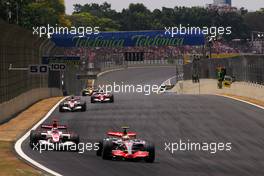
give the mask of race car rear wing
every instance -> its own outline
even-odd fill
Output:
[[[108,132],[107,135],[117,137],[121,137],[125,135],[128,135],[130,137],[136,137],[136,133],[134,132],[127,132],[127,134],[125,134],[122,132]]]
[[[41,128],[50,129],[54,128],[54,126],[52,125],[43,124],[42,123]],[[60,129],[67,129],[67,126],[65,125],[59,125],[55,128]]]
[[[81,100],[81,97],[79,96],[74,96],[74,100]],[[69,97],[64,100],[68,101],[71,100],[71,97]]]

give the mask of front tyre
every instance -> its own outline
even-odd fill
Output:
[[[102,158],[105,160],[110,160],[112,157],[112,153],[113,145],[112,141],[104,141],[103,144],[102,154]]]
[[[148,153],[149,151],[149,156],[145,158],[145,161],[149,163],[153,163],[155,159],[155,146],[152,144],[147,143],[145,146],[145,149]]]

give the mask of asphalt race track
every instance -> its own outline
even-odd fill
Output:
[[[120,93],[115,95],[115,102],[112,104],[108,103],[100,104],[90,104],[90,97],[86,97],[87,103],[87,112],[65,113],[59,113],[57,108],[48,120],[49,122],[53,118],[60,119],[61,123],[67,124],[71,129],[79,134],[82,142],[96,142],[103,138],[107,130],[112,129],[119,130],[121,126],[128,125],[131,131],[137,132],[139,138],[145,139],[155,143],[156,149],[156,159],[154,163],[119,161],[108,161],[96,156],[95,151],[86,151],[82,154],[71,152],[44,152],[41,154],[37,151],[32,151],[27,140],[23,143],[22,148],[26,154],[43,165],[61,174],[65,175],[84,176],[82,175],[94,176],[147,176],[159,176],[163,175],[170,176],[253,176],[264,176],[264,110],[258,108],[247,104],[226,98],[206,95],[201,96],[166,94],[158,94],[147,95],[131,93]],[[139,84],[160,84],[167,79],[175,74],[175,68],[137,68],[120,71],[111,72],[99,78],[97,84],[106,84],[114,82],[120,83]],[[232,142],[232,151],[217,151],[214,155],[207,151],[174,151],[173,155],[169,150],[165,150],[165,143],[179,142],[180,139],[184,141],[188,140],[198,142]]]

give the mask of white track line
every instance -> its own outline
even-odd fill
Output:
[[[158,94],[164,93],[165,91],[164,92],[160,92],[161,86],[165,84],[165,83],[169,81],[175,77],[177,77],[175,75],[171,77],[164,81],[160,84],[159,89],[157,93]]]
[[[97,77],[99,77],[103,75],[104,74],[111,72],[123,70],[126,68],[115,68],[117,69],[112,69],[101,72],[98,74],[97,73]],[[92,83],[92,88],[94,85],[95,80],[93,78]]]
[[[16,142],[14,147],[17,154],[21,157],[28,162],[41,169],[42,170],[46,171],[46,172],[56,176],[62,176],[62,175],[44,166],[32,159],[23,152],[21,146],[22,148],[22,143],[29,137],[30,133],[30,131],[35,129],[45,121],[52,113],[56,108],[66,97],[61,100],[54,106],[53,107],[42,119],[29,130],[28,130],[26,134],[25,134]]]
[[[62,175],[42,165],[36,161],[32,159],[23,152],[22,147],[22,143],[29,137],[30,133],[30,131],[35,129],[45,121],[52,113],[61,102],[67,98],[68,97],[66,97],[61,100],[54,106],[53,107],[41,120],[30,129],[28,130],[26,134],[25,134],[18,140],[16,142],[14,147],[17,154],[25,160],[30,163],[42,170],[46,171],[46,172],[56,176],[62,176]],[[115,69],[107,70],[102,72],[97,75],[99,77],[106,73],[115,71],[124,70],[124,68],[118,68],[120,69]],[[94,80],[93,83],[91,84],[94,84]]]
[[[99,77],[103,75],[104,74],[111,72],[123,70],[126,68],[115,68],[117,69],[112,69],[101,72],[98,74],[97,73],[97,77]]]
[[[264,107],[250,102],[248,101],[237,98],[231,96],[218,94],[214,94],[214,95],[228,98],[238,101],[251,105],[259,108],[264,110]]]
[[[23,152],[21,147],[23,142],[29,137],[30,133],[30,131],[35,129],[45,121],[51,114],[56,108],[66,97],[65,98],[61,100],[45,115],[43,119],[42,119],[36,124],[24,135],[15,143],[15,150],[20,157],[42,170],[46,171],[46,172],[56,176],[62,176],[62,175],[44,166],[32,159]],[[232,99],[249,104],[262,109],[264,110],[264,107],[258,105],[247,101],[236,98],[229,96],[225,95],[215,94],[215,95]],[[115,69],[106,71],[99,73],[99,77],[100,76],[106,73],[114,71],[123,70],[123,68],[121,69]],[[163,82],[165,82],[177,76],[174,76]]]
[[[165,81],[161,84],[164,84],[172,79],[178,77],[175,75],[169,78]]]
[[[62,175],[42,165],[36,161],[32,159],[23,152],[22,147],[22,143],[29,137],[31,129],[32,130],[34,130],[46,120],[52,113],[61,102],[67,98],[68,97],[66,97],[61,100],[54,106],[52,108],[41,120],[30,129],[18,140],[16,142],[14,147],[17,154],[22,158],[28,162],[42,170],[43,170],[50,174],[57,176],[62,176]],[[98,77],[106,73],[114,71],[123,70],[123,68],[121,69],[115,69],[109,70],[99,73]]]

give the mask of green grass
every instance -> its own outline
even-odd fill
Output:
[[[0,176],[39,176],[44,175],[42,172],[35,169],[25,163],[16,157],[16,155],[12,149],[13,147],[13,143],[11,142],[4,142],[0,141]]]

